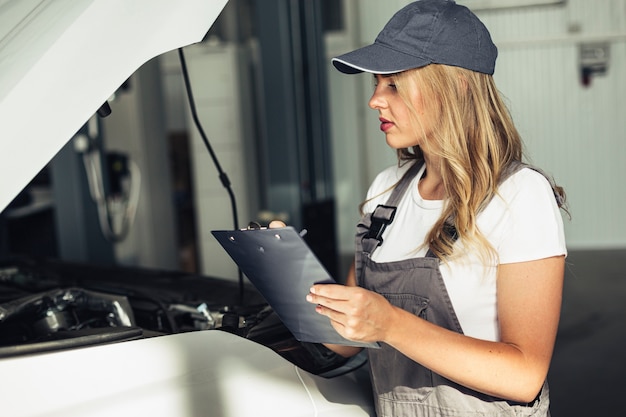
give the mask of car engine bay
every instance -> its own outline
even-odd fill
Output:
[[[195,331],[226,331],[267,346],[292,363],[313,374],[330,376],[359,367],[366,361],[361,357],[349,361],[318,344],[302,343],[296,340],[257,291],[247,284],[241,293],[236,282],[179,272],[73,263],[24,257],[0,261],[0,358],[53,351]]]

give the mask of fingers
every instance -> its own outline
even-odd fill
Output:
[[[324,297],[313,293],[309,293],[306,297],[306,300],[310,303],[315,304],[319,306],[324,306],[330,308],[337,308],[336,305],[341,302],[346,300],[341,300],[333,298]]]
[[[390,316],[391,304],[381,295],[359,287],[352,287],[333,284],[319,284],[313,286],[306,298],[308,302],[316,305],[316,311],[330,319],[334,328],[343,336],[351,340],[366,341],[384,341],[385,331],[388,326],[385,318]]]
[[[345,327],[344,323],[346,319],[346,314],[341,310],[346,307],[341,305],[343,301],[324,297],[313,294],[308,294],[306,298],[308,302],[316,305],[315,309],[317,313],[325,316],[330,319],[332,325],[341,335]]]
[[[358,287],[349,287],[337,284],[318,284],[311,287],[310,291],[306,298],[308,302],[319,305],[338,312],[344,313],[358,311],[366,304],[366,295],[369,292]]]
[[[286,227],[286,224],[283,222],[278,220],[274,220],[270,222],[268,226],[270,228],[279,228]]]
[[[355,291],[355,287],[347,287],[343,285],[335,284],[318,284],[310,287],[310,294],[331,299],[341,300],[345,300],[349,299],[351,294]]]
[[[315,304],[315,310],[317,313],[327,317],[336,331],[345,338],[356,341],[377,341],[378,333],[376,323],[373,323],[364,306],[369,305],[365,299],[366,291],[359,288],[328,284],[314,286],[306,298],[309,302]]]
[[[316,304],[317,308],[316,307],[317,312],[329,316],[332,310],[343,314],[343,310],[347,307],[346,301],[349,299],[344,295],[342,290],[343,286],[332,284],[326,284],[322,285],[316,285],[311,288],[311,292],[307,294],[306,299],[309,303]],[[325,288],[320,289],[320,287],[329,287]]]

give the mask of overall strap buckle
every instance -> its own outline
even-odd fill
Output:
[[[372,213],[371,216],[371,224],[367,233],[366,238],[372,239],[376,239],[378,242],[377,246],[381,245],[383,241],[382,235],[387,225],[391,224],[394,218],[395,214],[397,208],[392,206],[378,205]]]

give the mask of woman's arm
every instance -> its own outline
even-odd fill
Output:
[[[497,288],[498,312],[501,342],[494,342],[476,339],[439,327],[390,304],[383,296],[359,287],[332,285],[315,285],[307,300],[318,305],[317,312],[329,317],[337,331],[348,339],[367,342],[378,341],[387,343],[422,365],[443,376],[469,388],[494,396],[520,402],[531,402],[540,390],[547,374],[553,350],[560,313],[564,270],[564,255],[534,261],[500,265],[498,273]]]
[[[330,344],[324,344],[327,348],[344,357],[350,357],[355,355],[359,353],[363,348],[342,345]],[[345,282],[346,286],[356,287],[355,266],[354,262],[353,262],[348,272]]]

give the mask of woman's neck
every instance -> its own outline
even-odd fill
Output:
[[[436,162],[431,158],[427,158],[425,155],[425,166],[426,166],[424,174],[418,183],[418,189],[422,198],[426,200],[443,200],[445,197],[445,190],[438,160]]]

